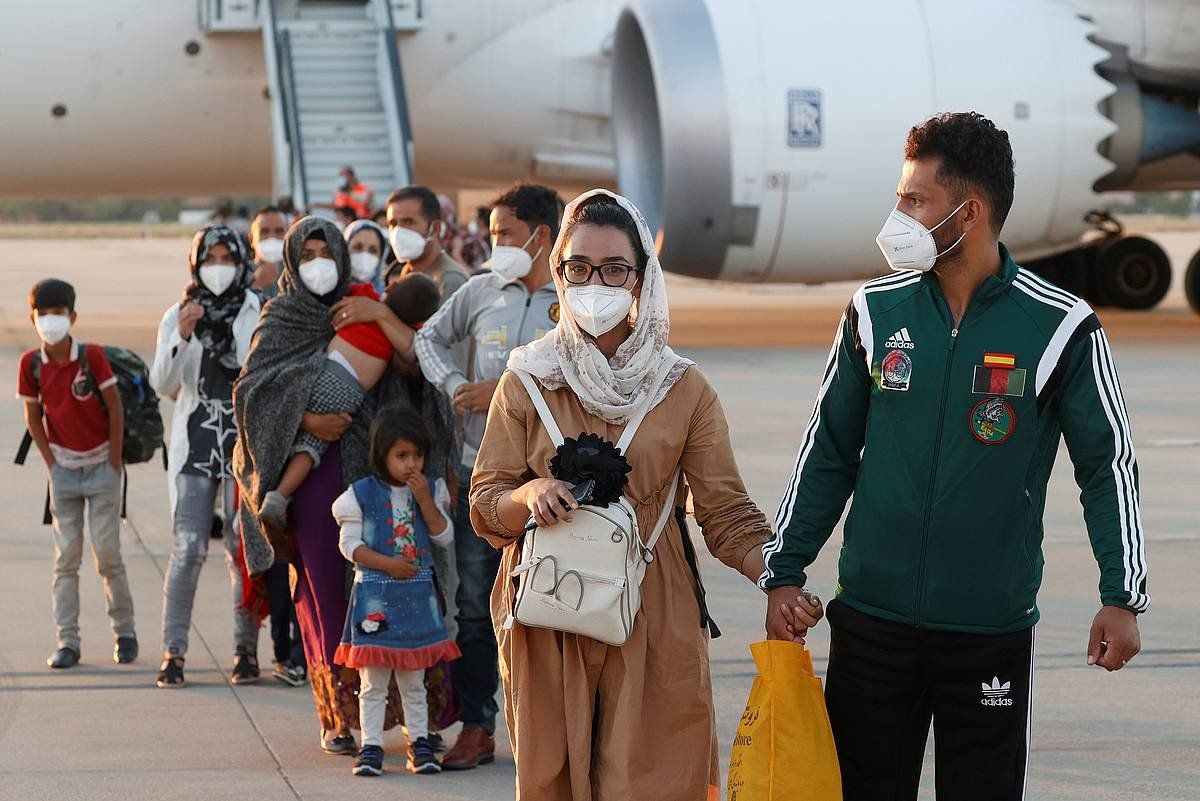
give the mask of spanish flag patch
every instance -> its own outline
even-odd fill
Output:
[[[1002,368],[1011,369],[1015,367],[1016,361],[1014,354],[996,353],[988,352],[984,354],[984,361],[983,366],[989,368]]]

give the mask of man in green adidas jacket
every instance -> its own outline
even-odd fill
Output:
[[[1096,315],[1086,303],[1018,266],[997,238],[1013,200],[1014,172],[1008,135],[979,114],[941,114],[910,130],[896,206],[877,240],[895,274],[863,284],[845,311],[776,521],[777,536],[764,546],[768,637],[798,640],[818,618],[798,599],[810,566],[854,494],[845,524],[836,601],[830,603],[831,647],[826,694],[848,801],[915,798],[930,720],[935,725],[938,797],[976,801],[1024,798],[1033,676],[1033,636],[1043,564],[1042,546],[1046,490],[1061,434],[1068,446],[1100,575],[1101,609],[1093,622],[1086,661],[1116,671],[1140,650],[1136,616],[1149,606],[1137,470],[1127,414],[1110,347]]]

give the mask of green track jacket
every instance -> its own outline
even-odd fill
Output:
[[[906,272],[868,281],[852,297],[832,346],[813,413],[775,522],[777,536],[763,546],[766,568],[759,582],[763,588],[805,584],[805,572],[830,535],[852,493],[839,563],[838,599],[867,614],[924,628],[993,634],[1023,630],[1038,620],[1036,597],[1043,574],[1043,518],[1047,485],[1062,434],[1074,465],[1088,533],[1099,568],[1101,602],[1141,613],[1150,603],[1139,501],[1138,472],[1126,410],[1107,338],[1089,304],[1019,267],[1001,244],[1002,270],[982,284],[956,330],[936,277]]]

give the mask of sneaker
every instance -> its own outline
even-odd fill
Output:
[[[407,770],[415,774],[433,774],[441,772],[442,767],[427,737],[421,737],[412,743],[407,749]]]
[[[322,731],[321,744],[322,750],[326,753],[332,755],[354,755],[357,749],[353,736],[347,732],[343,734],[329,737],[328,732]]]
[[[176,654],[166,654],[157,677],[156,683],[159,688],[180,688],[184,686],[185,682],[183,669],[184,663],[184,658]]]
[[[364,776],[380,776],[383,772],[383,765],[384,751],[380,746],[372,745],[366,745],[359,752],[352,769],[353,775]]]
[[[58,649],[51,657],[47,659],[47,665],[52,669],[67,669],[76,666],[80,660],[80,652],[76,649],[65,646]]]
[[[273,677],[282,683],[292,687],[299,687],[304,686],[307,682],[306,672],[303,666],[294,665],[289,662],[282,662],[274,661]]]
[[[114,661],[118,664],[128,664],[135,661],[139,653],[138,642],[135,636],[122,636],[117,639],[114,648]]]
[[[265,495],[259,510],[259,519],[265,528],[279,532],[285,531],[287,527],[287,511],[290,504],[290,498],[273,489]]]
[[[249,684],[257,682],[260,677],[260,671],[256,655],[239,653],[235,657],[231,678],[232,684]]]
[[[441,754],[447,752],[447,746],[443,737],[439,732],[431,732],[427,738],[431,746],[435,753]]]

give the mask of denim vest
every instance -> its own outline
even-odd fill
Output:
[[[398,553],[393,542],[395,519],[391,501],[391,486],[372,475],[355,482],[352,486],[356,499],[362,511],[363,524],[362,537],[365,544],[374,551],[390,556]],[[427,524],[424,520],[419,506],[414,496],[413,501],[413,526],[412,539],[417,551],[417,559],[411,560],[423,569],[433,568],[433,561]],[[381,574],[381,572],[360,565],[356,568],[366,574]]]

